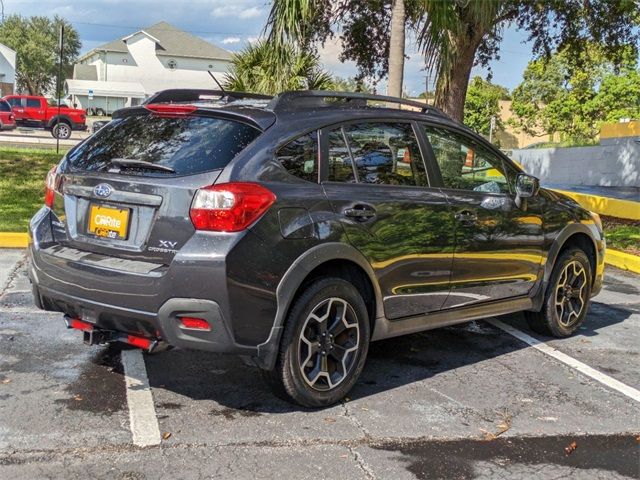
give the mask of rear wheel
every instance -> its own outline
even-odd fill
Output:
[[[51,131],[53,137],[61,139],[68,139],[71,135],[72,130],[70,125],[66,122],[57,122],[53,127]]]
[[[584,320],[588,309],[591,295],[592,279],[591,264],[583,251],[577,248],[573,248],[565,251],[561,254],[557,261],[545,294],[545,300],[541,312],[526,312],[526,317],[530,327],[535,331],[542,334],[558,337],[566,337],[572,335],[580,326]]]
[[[323,278],[311,283],[293,305],[287,319],[275,368],[264,372],[265,378],[279,396],[307,407],[322,407],[334,404],[343,398],[355,384],[365,364],[370,336],[370,327],[367,310],[361,295],[353,285],[341,278]]]

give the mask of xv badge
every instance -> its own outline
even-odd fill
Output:
[[[177,247],[177,242],[173,242],[165,240],[159,240],[159,243],[161,247],[171,249],[175,249],[176,245]]]

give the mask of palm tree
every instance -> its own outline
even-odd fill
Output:
[[[417,31],[418,42],[425,57],[427,68],[436,73],[436,81],[435,104],[455,119],[462,120],[464,111],[464,104],[471,71],[475,61],[478,50],[487,37],[496,37],[501,24],[512,17],[518,11],[508,2],[501,2],[494,0],[471,0],[459,1],[421,0],[422,20],[418,22]]]
[[[269,32],[269,40],[277,45],[292,42],[303,50],[308,49],[312,43],[316,29],[326,28],[327,23],[339,23],[340,16],[345,9],[344,3],[338,9],[338,4],[329,0],[274,0],[267,24]],[[405,42],[405,29],[406,17],[404,0],[392,0],[390,43],[388,57],[389,68],[388,77],[388,95],[401,97],[402,92],[404,68]]]
[[[333,81],[332,77],[325,71],[320,68],[319,60],[317,54],[309,52],[299,51],[290,44],[276,45],[266,41],[261,41],[255,44],[248,45],[243,51],[233,56],[231,69],[224,79],[228,90],[267,94],[272,95],[282,91],[303,89],[324,90],[331,88]]]
[[[389,65],[387,89],[388,95],[402,97],[404,69],[405,41],[405,31],[406,17],[404,0],[393,0],[391,11],[391,19],[390,40],[388,62]]]

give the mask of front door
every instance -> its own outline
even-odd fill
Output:
[[[448,294],[452,263],[454,235],[452,217],[445,195],[438,188],[430,188],[421,151],[411,122],[387,121],[361,121],[323,130],[322,134],[323,156],[322,161],[324,190],[335,212],[340,218],[347,240],[365,256],[373,267],[382,291],[385,316],[392,319],[421,314],[441,309]]]
[[[481,302],[500,300],[529,294],[541,272],[544,239],[542,218],[543,202],[541,198],[528,199],[526,207],[518,208],[515,203],[514,184],[516,169],[495,152],[463,133],[435,126],[424,126],[429,143],[441,172],[444,192],[452,207],[455,221],[456,242],[450,295],[443,308],[453,308]]]

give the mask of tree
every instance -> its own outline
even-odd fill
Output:
[[[622,118],[640,118],[640,72],[635,51],[632,47],[621,53],[622,60],[619,66],[607,59],[604,47],[591,44],[587,47],[581,56],[577,58],[571,55],[565,50],[551,56],[550,61],[537,60],[530,62],[525,71],[523,82],[514,90],[512,108],[514,115],[511,121],[515,127],[531,135],[538,135],[542,132],[547,133],[560,133],[564,139],[574,142],[592,141],[597,135],[603,122],[615,122]]]
[[[455,119],[462,120],[467,88],[473,65],[487,66],[491,60],[499,57],[499,48],[505,26],[512,24],[528,32],[536,58],[546,58],[560,46],[577,59],[589,41],[607,45],[607,56],[615,63],[620,62],[619,52],[625,44],[638,45],[640,16],[635,0],[446,0],[404,0],[405,12],[405,27],[414,30],[425,59],[427,67],[436,74],[436,93],[435,104]],[[341,59],[355,60],[361,75],[379,79],[389,71],[391,11],[394,5],[392,0],[274,0],[268,26],[271,39],[292,39],[306,47],[323,42],[331,36],[339,34],[343,45]]]
[[[393,0],[391,10],[391,22],[389,46],[389,61],[388,59],[389,68],[387,90],[388,95],[401,97],[403,90],[404,65],[405,45],[405,31],[406,17],[404,0]]]
[[[333,84],[332,77],[320,68],[318,56],[315,52],[302,52],[289,45],[281,45],[276,48],[271,42],[261,41],[255,44],[248,45],[243,51],[233,56],[231,69],[225,78],[225,83],[230,90],[259,93],[272,95],[287,90],[296,90],[307,89],[322,90],[330,89]]]
[[[18,90],[27,92],[32,95],[42,95],[54,88],[58,72],[59,40],[60,26],[64,26],[65,31],[62,60],[63,67],[61,85],[72,72],[73,64],[78,56],[81,45],[77,31],[63,18],[56,16],[52,19],[47,17],[37,16],[28,18],[17,15],[10,15],[0,26],[0,38],[3,43],[17,52],[17,60],[16,77]]]
[[[475,76],[471,81],[468,88],[466,96],[464,118],[464,124],[479,133],[485,135],[489,134],[491,122],[491,117],[495,117],[496,129],[499,130],[505,129],[500,117],[500,110],[499,101],[504,100],[509,98],[509,93],[506,88],[492,83],[483,79],[479,76]]]

